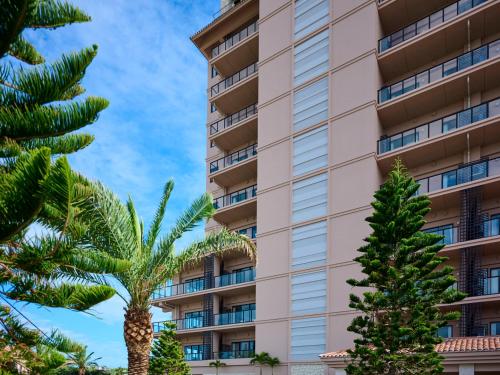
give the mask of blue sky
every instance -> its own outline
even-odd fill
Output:
[[[97,43],[99,47],[98,55],[88,70],[83,83],[89,94],[105,97],[110,101],[110,107],[103,112],[98,122],[85,129],[97,138],[91,146],[69,158],[73,167],[87,176],[100,180],[124,199],[131,194],[144,221],[148,223],[152,217],[164,184],[172,176],[176,183],[165,224],[166,228],[189,202],[205,190],[205,145],[206,61],[190,41],[190,36],[212,20],[212,14],[218,9],[218,0],[201,1],[179,0],[72,0],[94,18],[91,23],[70,26],[53,31],[37,31],[28,35],[50,63],[63,53],[80,49]],[[23,312],[45,330],[57,327],[74,338],[84,343],[102,359],[99,363],[109,366],[126,366],[126,353],[122,335],[123,303],[116,297],[96,307],[92,313],[96,316],[80,313],[22,305]],[[202,227],[180,242],[186,243],[202,235]],[[166,315],[154,310],[154,319],[160,319]]]

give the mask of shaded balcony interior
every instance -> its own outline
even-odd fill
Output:
[[[254,179],[257,175],[257,144],[251,145],[231,153],[224,157],[211,162],[209,165],[209,176],[216,184],[222,187],[227,187],[236,185],[242,182]]]
[[[500,16],[500,2],[496,1],[480,0],[474,1],[468,0],[463,4],[459,1],[440,11],[409,25],[393,34],[389,34],[379,41],[379,51],[378,60],[381,74],[385,81],[400,77],[407,72],[411,72],[457,52],[466,50],[470,39],[472,48],[476,46],[491,36],[496,35],[500,32],[500,25],[497,21]]]
[[[249,106],[244,108],[209,125],[209,139],[214,142],[217,147],[222,150],[227,152],[234,149],[240,145],[247,144],[257,139],[257,107],[255,103]]]
[[[213,218],[220,223],[227,224],[240,220],[253,217],[256,217],[256,207],[257,185],[252,185],[227,194],[214,199],[214,206],[217,210]]]

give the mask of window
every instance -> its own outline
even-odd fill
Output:
[[[424,232],[443,236],[445,237],[440,241],[440,244],[443,244],[448,245],[453,243],[456,241],[455,237],[456,231],[452,224],[448,224],[440,226],[431,228],[430,228],[423,230]]]
[[[297,315],[303,315],[307,314],[320,313],[326,311],[326,271],[321,271],[319,272],[314,272],[297,275],[292,276],[291,284],[292,294],[292,314]]]
[[[211,103],[210,108],[211,113],[212,113],[216,111],[217,111],[217,109],[215,105],[216,104]]]
[[[185,347],[184,345],[184,350],[185,360],[190,361],[198,360],[202,360],[203,358],[203,345],[186,345]]]
[[[319,317],[317,318],[313,318],[292,320],[291,325],[291,345],[290,356],[292,360],[307,360],[312,359],[317,360],[318,356],[319,355],[325,352],[326,348],[326,317]]]
[[[192,312],[186,312],[184,316],[184,329],[187,329],[200,328],[204,326],[203,322],[204,318],[204,311],[196,311]]]
[[[189,279],[185,281],[183,285],[184,293],[192,293],[204,290],[204,278],[202,277],[198,277],[200,278]]]
[[[297,222],[309,220],[321,216],[326,215],[327,211],[327,191],[328,187],[327,174],[326,173],[316,176],[297,182],[293,184],[292,201],[292,221]]]
[[[294,51],[295,64],[294,71],[294,82],[296,86],[307,81],[327,71],[329,66],[329,31],[326,30],[305,41],[296,47]]]
[[[327,224],[326,220],[321,222],[312,224],[292,229],[292,269],[297,270],[297,269],[306,268],[322,265],[326,262],[327,236]]]
[[[500,335],[500,322],[492,322],[490,325],[490,334],[493,336]]]
[[[213,78],[217,76],[219,74],[217,70],[213,65],[211,68],[211,77]]]
[[[437,336],[444,338],[449,338],[453,337],[453,327],[449,325],[448,325],[438,329]]]
[[[250,341],[246,341],[232,342],[231,347],[231,351],[235,353],[247,354],[251,354],[255,352],[255,341],[253,340],[248,340]]]
[[[327,23],[329,18],[329,0],[297,0],[295,3],[295,29],[294,31],[296,40],[316,30]]]
[[[294,96],[293,111],[293,129],[297,131],[319,123],[328,119],[328,76],[295,92]]]
[[[293,145],[293,172],[294,176],[300,175],[327,166],[328,162],[328,128],[326,125],[322,127],[311,131],[300,136],[294,138]]]

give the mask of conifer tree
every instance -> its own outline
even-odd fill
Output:
[[[349,279],[347,283],[354,287],[370,287],[361,297],[351,293],[349,306],[361,313],[352,322],[348,330],[359,335],[354,341],[356,346],[349,353],[352,360],[346,370],[349,375],[423,375],[438,374],[442,372],[441,358],[433,349],[442,339],[436,335],[438,328],[445,326],[448,321],[458,319],[459,312],[442,312],[436,305],[460,301],[465,295],[451,288],[455,281],[452,268],[442,264],[447,259],[437,254],[444,247],[441,236],[420,231],[425,223],[424,217],[430,212],[430,201],[427,196],[415,196],[419,186],[407,172],[399,159],[389,175],[387,180],[375,194],[372,215],[366,219],[373,231],[365,240],[366,244],[358,250],[361,254],[354,260],[361,265],[364,278],[360,280]]]
[[[151,352],[149,375],[187,375],[191,374],[189,366],[185,361],[181,343],[176,339],[175,330],[175,324],[166,322],[165,325],[165,329],[154,343]]]

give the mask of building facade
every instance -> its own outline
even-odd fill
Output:
[[[179,275],[172,285],[158,291],[153,302],[174,315],[185,353],[196,375],[216,373],[208,364],[215,358],[227,364],[222,373],[253,374],[256,370],[248,364],[251,353],[266,351],[282,360],[274,374],[320,374],[342,372],[342,363],[322,354],[351,348],[353,336],[345,330],[355,314],[348,307],[348,295],[353,291],[344,280],[362,275],[353,258],[370,230],[364,219],[370,214],[373,192],[380,186],[395,159],[400,156],[433,203],[426,230],[443,234],[449,263],[456,267],[457,287],[470,295],[454,308],[460,309],[463,317],[438,333],[446,338],[500,335],[500,256],[497,252],[500,235],[500,0],[242,0],[222,2],[215,19],[191,38],[208,61],[207,144],[207,190],[214,195],[217,212],[206,228],[208,232],[224,226],[255,238],[258,251],[257,265],[241,255],[206,259],[202,267]],[[489,346],[484,352],[467,350],[458,353],[459,360],[446,362],[447,374],[500,373],[500,356]],[[154,330],[160,331],[163,323],[157,322]]]

